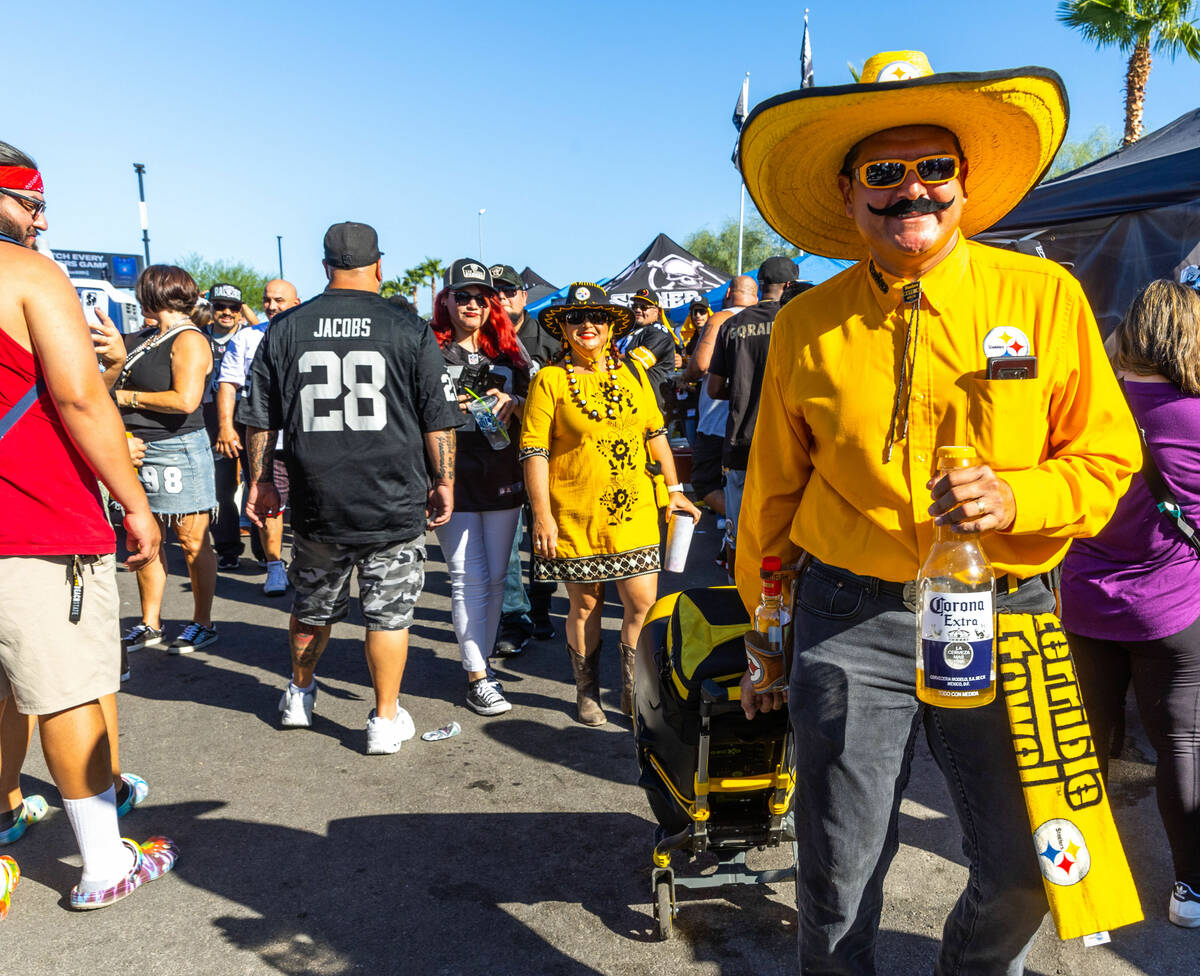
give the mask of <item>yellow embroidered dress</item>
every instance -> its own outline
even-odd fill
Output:
[[[584,410],[571,395],[568,371],[560,365],[544,366],[533,379],[525,407],[520,446],[521,459],[535,455],[548,457],[550,508],[558,530],[556,558],[533,557],[534,579],[585,582],[622,579],[659,570],[659,519],[653,482],[647,471],[646,438],[665,432],[663,417],[643,372],[623,364],[613,371],[575,372],[579,399],[587,402]],[[605,389],[614,380],[621,396],[613,418],[606,417]],[[594,420],[587,414],[594,409],[598,415]]]

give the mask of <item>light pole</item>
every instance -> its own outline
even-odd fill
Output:
[[[139,194],[139,213],[143,239],[145,262],[146,266],[150,266],[150,257],[148,227],[148,214],[145,200],[143,179],[145,172],[145,164],[135,163],[133,165],[138,178]]]
[[[486,208],[480,208],[478,211],[478,226],[479,248],[479,258],[482,263],[483,260],[483,231],[482,226],[483,220],[483,216],[486,212]]]
[[[283,279],[282,249],[282,236],[277,234],[278,261],[279,263],[279,275],[280,279]]]

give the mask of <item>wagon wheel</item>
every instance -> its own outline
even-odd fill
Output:
[[[668,941],[672,938],[673,930],[673,920],[671,882],[665,878],[658,881],[655,887],[655,897],[654,910],[657,923],[658,934],[661,941]]]

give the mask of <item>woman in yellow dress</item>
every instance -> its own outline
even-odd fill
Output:
[[[545,330],[564,343],[564,356],[555,364],[543,367],[533,380],[526,403],[520,449],[527,492],[532,509],[533,578],[565,583],[570,603],[565,635],[576,683],[578,719],[585,725],[599,726],[607,721],[599,702],[598,669],[605,581],[614,580],[624,609],[620,638],[622,669],[622,711],[631,714],[634,650],[645,615],[656,599],[660,533],[656,484],[647,466],[654,461],[667,485],[667,515],[699,519],[700,513],[681,491],[660,410],[643,368],[618,358],[611,342],[633,326],[631,310],[612,304],[604,290],[593,283],[574,283],[565,300],[542,311],[538,320]]]

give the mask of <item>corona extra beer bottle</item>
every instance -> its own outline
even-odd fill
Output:
[[[995,604],[995,574],[976,536],[954,533],[949,526],[935,526],[935,541],[917,577],[916,636],[916,695],[922,701],[939,707],[967,708],[985,705],[993,701],[996,691]],[[945,446],[937,449],[939,473],[976,465],[979,459],[973,447]]]

